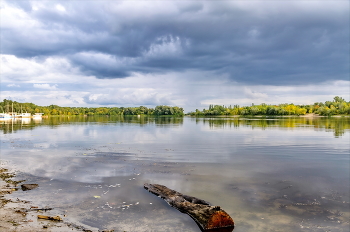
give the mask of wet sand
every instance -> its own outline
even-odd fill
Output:
[[[38,210],[38,206],[33,205],[30,201],[27,201],[16,198],[11,198],[11,193],[14,191],[23,191],[19,188],[19,184],[18,184],[10,178],[14,177],[14,173],[10,172],[6,169],[1,168],[0,171],[1,176],[0,183],[0,231],[13,232],[39,232],[43,231],[47,232],[50,231],[54,232],[77,231],[88,231],[83,228],[79,228],[79,226],[65,223],[64,221],[64,215],[59,215],[63,220],[63,221],[54,221],[50,220],[38,219],[38,215],[57,216],[57,215],[51,215],[49,209],[48,211]]]

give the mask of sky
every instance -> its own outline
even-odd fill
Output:
[[[30,102],[43,106],[49,105],[95,107],[99,106],[114,107],[135,107],[139,106],[154,107],[158,105],[181,106],[187,112],[207,108],[211,104],[226,105],[277,104],[281,103],[310,104],[332,100],[334,96],[339,96],[350,102],[350,81],[349,77],[350,37],[349,1],[345,0],[247,1],[174,1],[94,0],[86,1],[80,0],[38,1],[0,0],[0,59],[1,91],[0,100],[9,99],[21,102]]]

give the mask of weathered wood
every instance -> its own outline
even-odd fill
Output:
[[[51,216],[41,215],[37,215],[38,219],[55,220],[53,221],[62,221],[61,217],[59,216]]]
[[[52,210],[54,208],[41,208],[35,207],[37,208],[32,207],[31,208],[26,210],[27,211],[45,211],[45,212],[49,210]]]
[[[232,231],[234,227],[234,222],[232,218],[223,210],[218,206],[213,206],[209,203],[201,199],[183,194],[159,184],[148,184],[144,184],[144,188],[150,192],[160,197],[166,201],[169,205],[179,210],[180,212],[188,214],[199,226],[201,230],[206,231],[218,231],[218,229],[223,229],[219,231]]]

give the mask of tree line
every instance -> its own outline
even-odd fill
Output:
[[[57,105],[41,106],[36,105],[32,103],[20,103],[15,101],[4,99],[0,104],[0,112],[15,112],[19,113],[23,112],[27,112],[32,114],[37,113],[42,113],[47,116],[60,115],[99,115],[141,115],[170,116],[183,116],[184,112],[183,108],[176,106],[169,106],[161,105],[154,108],[148,108],[144,106],[134,107],[62,107]]]
[[[231,105],[227,107],[223,105],[209,105],[209,109],[204,109],[201,111],[197,109],[195,112],[190,112],[189,115],[196,116],[201,116],[240,115],[247,115],[245,116],[254,115],[267,115],[272,116],[295,115],[304,115],[309,113],[313,113],[324,116],[339,115],[350,115],[350,102],[346,102],[342,97],[337,96],[331,101],[321,102],[317,102],[312,105],[297,105],[285,103],[286,104],[272,105],[268,105],[264,103],[259,105],[243,106],[235,105],[232,107]]]
[[[227,107],[223,105],[209,105],[209,109],[198,110],[188,113],[188,115],[195,116],[218,116],[243,115],[241,116],[258,115],[280,116],[287,115],[304,115],[309,113],[313,113],[324,116],[339,115],[350,115],[350,102],[345,101],[342,97],[336,96],[333,101],[317,102],[311,105],[295,105],[291,103],[288,103],[276,105],[269,105],[263,103],[259,105],[243,106],[236,105]],[[154,108],[148,108],[144,106],[134,107],[62,107],[57,105],[39,106],[32,103],[20,103],[15,101],[4,99],[0,104],[0,112],[9,112],[13,111],[19,113],[24,112],[33,113],[43,113],[48,116],[53,115],[145,115],[162,116],[166,115],[171,116],[184,116],[184,112],[183,108],[176,106],[169,106],[161,105]]]

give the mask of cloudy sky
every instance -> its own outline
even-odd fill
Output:
[[[84,1],[80,0],[42,1],[30,1],[2,0],[0,17],[1,33],[1,100],[5,98],[44,106],[52,104],[63,106],[138,106],[175,105],[183,107],[186,112],[206,108],[211,104],[238,105],[288,103],[305,104],[329,100],[338,95],[350,101],[349,58],[349,0],[249,1],[132,1]]]

